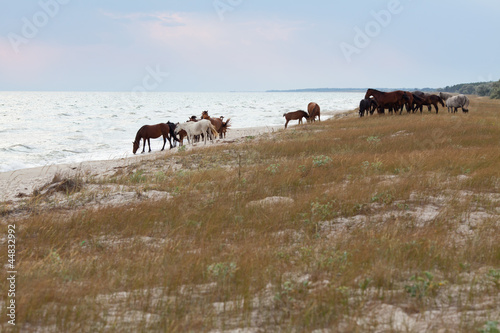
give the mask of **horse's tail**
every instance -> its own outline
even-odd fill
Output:
[[[231,118],[228,118],[227,121],[222,123],[222,127],[227,129],[228,128],[231,126],[230,122]]]
[[[286,115],[286,113],[284,113],[283,116],[284,118]]]
[[[210,123],[209,125],[210,129],[211,130],[214,137],[217,138],[218,133],[215,127],[215,126]]]

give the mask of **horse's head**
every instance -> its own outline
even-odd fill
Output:
[[[137,150],[138,150],[140,145],[139,141],[134,141],[133,144],[133,154],[136,154]]]
[[[203,111],[201,116],[203,120],[204,119],[208,119],[210,118],[208,114],[208,111]]]
[[[440,102],[442,106],[445,107],[445,104],[443,98],[442,99],[439,95],[438,98],[439,104]]]
[[[178,123],[176,125],[175,123],[175,128],[174,132],[176,135],[179,134],[180,131],[184,129],[183,128],[182,124]]]
[[[371,89],[368,89],[365,95],[365,99],[368,98],[373,95],[373,89],[369,88]]]

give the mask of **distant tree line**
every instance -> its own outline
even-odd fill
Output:
[[[482,96],[489,96],[493,99],[500,99],[500,80],[495,82],[479,82],[473,83],[459,84],[451,86],[447,86],[444,88],[438,90],[442,91],[452,93],[468,94]]]

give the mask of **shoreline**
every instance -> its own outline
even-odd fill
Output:
[[[80,174],[99,175],[105,175],[138,162],[156,159],[163,155],[164,156],[174,155],[178,152],[178,148],[174,148],[166,151],[154,150],[150,153],[139,154],[120,158],[105,160],[93,160],[64,164],[57,164],[0,172],[0,202],[5,202],[21,200],[32,195],[34,190],[40,188],[51,181],[55,175],[62,175],[68,177]],[[185,139],[183,145],[187,146],[187,150],[198,149],[218,145],[234,143],[248,136],[258,136],[264,134],[278,132],[284,126],[263,126],[265,127],[231,128],[227,133],[226,139],[218,139],[213,143],[204,144],[199,142],[194,146],[188,145]]]
[[[133,156],[104,160],[90,160],[79,162],[63,164],[54,164],[43,166],[0,172],[0,202],[16,202],[32,195],[33,191],[40,188],[53,180],[55,175],[61,175],[67,177],[71,177],[79,174],[90,175],[98,175],[102,176],[114,173],[118,169],[126,167],[138,162],[156,159],[163,154],[167,156],[176,154],[179,148],[174,148],[166,151],[154,150],[150,153],[138,154]],[[249,136],[258,136],[264,134],[274,133],[284,129],[284,125],[276,126],[249,127],[247,128],[229,128],[225,139],[217,139],[213,145],[218,145],[236,143]],[[346,116],[351,110],[344,110],[342,111],[323,111],[324,120],[341,118]],[[187,150],[196,149],[202,149],[206,146],[202,143],[199,143],[195,146],[188,145],[185,139],[185,143]],[[299,125],[297,123],[289,125],[289,129]],[[213,146],[209,142],[206,147]]]

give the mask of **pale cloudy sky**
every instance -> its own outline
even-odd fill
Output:
[[[0,90],[57,90],[130,91],[136,89],[152,91],[259,91],[271,89],[285,89],[331,87],[420,87],[439,87],[460,83],[500,79],[500,44],[498,38],[500,27],[500,2],[496,0],[420,0],[301,1],[267,0],[155,0],[133,1],[61,0],[2,0],[0,15]]]

